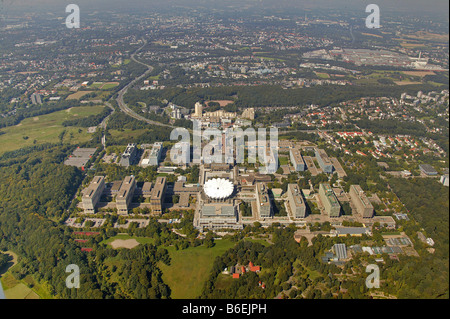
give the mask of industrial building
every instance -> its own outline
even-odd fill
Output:
[[[116,205],[118,213],[119,214],[128,214],[128,208],[130,203],[131,203],[136,185],[136,181],[134,176],[127,176],[124,180],[117,194],[116,199]]]
[[[262,183],[257,183],[256,188],[256,199],[258,212],[260,217],[262,218],[266,218],[271,216],[272,210],[270,199],[268,194],[267,187]]]
[[[306,205],[298,185],[296,184],[288,184],[287,193],[288,200],[289,206],[293,215],[294,218],[305,218],[306,216]]]
[[[340,213],[341,207],[331,187],[329,184],[320,184],[319,189],[319,193],[320,199],[325,209],[325,210],[329,217],[339,217]]]
[[[150,201],[152,213],[157,213],[161,214],[163,210],[163,206],[166,189],[166,178],[164,177],[157,177],[155,184],[151,193],[151,197]]]
[[[97,148],[79,148],[78,146],[78,148],[74,150],[72,154],[65,160],[64,164],[69,166],[73,166],[84,169],[84,167],[89,161],[95,153],[97,150]]]
[[[296,171],[305,171],[306,167],[304,160],[299,149],[290,149],[290,160],[293,166]]]
[[[134,144],[128,144],[126,149],[122,155],[120,161],[120,165],[127,167],[134,164],[137,156],[138,151],[137,148],[136,144],[132,143]]]
[[[85,213],[94,213],[95,211],[95,207],[99,201],[105,187],[105,178],[102,176],[95,176],[92,181],[88,187],[84,192],[84,194],[82,197],[82,202]]]
[[[347,259],[347,254],[346,245],[341,243],[342,244],[337,244],[333,245],[332,250],[335,255],[337,260],[340,260]]]
[[[429,176],[434,176],[438,174],[437,172],[431,165],[427,164],[422,164],[418,166],[420,167],[418,168],[422,171],[421,172]]]
[[[364,192],[359,185],[351,185],[350,188],[350,192],[349,192],[352,203],[354,204],[356,208],[358,213],[365,218],[372,218],[374,213],[374,209],[372,205],[367,197]]]
[[[315,154],[315,158],[316,156],[317,161],[324,172],[330,174],[333,172],[333,165],[331,161],[325,151],[326,150],[314,148]]]

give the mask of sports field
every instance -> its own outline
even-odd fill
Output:
[[[91,134],[87,133],[86,128],[68,127],[63,127],[62,123],[66,120],[77,118],[81,118],[100,113],[104,106],[83,106],[81,107],[76,107],[36,117],[24,119],[22,122],[15,126],[7,127],[0,130],[6,134],[0,135],[0,155],[5,152],[18,149],[35,144],[50,143],[59,142],[59,137],[62,132],[66,131],[63,138],[63,142],[74,143],[86,142],[91,138]]]

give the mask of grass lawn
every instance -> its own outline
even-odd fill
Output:
[[[66,133],[62,142],[69,143],[76,143],[85,142],[91,139],[91,134],[87,133],[86,128],[81,128],[81,133],[78,132],[80,128],[74,127],[63,127],[62,123],[66,120],[72,119],[78,117],[86,117],[92,115],[99,114],[104,106],[83,106],[81,107],[76,107],[32,118],[24,119],[19,125],[4,128],[0,131],[7,133],[0,136],[0,146],[1,144],[0,154],[10,151],[33,145],[35,139],[37,144],[59,142],[59,136],[65,129]]]
[[[39,296],[32,290],[22,283],[19,283],[19,284],[12,288],[6,290],[4,291],[6,299],[39,299]]]
[[[285,156],[279,156],[279,164],[282,165],[289,165],[289,158]]]
[[[205,246],[191,247],[184,250],[177,250],[173,247],[167,247],[171,257],[171,265],[169,266],[159,262],[159,266],[163,273],[163,281],[168,284],[172,291],[171,297],[174,299],[192,299],[197,297],[201,294],[204,284],[208,277],[215,258],[223,253],[230,248],[234,247],[235,243],[228,240],[216,240],[214,248],[206,248]]]

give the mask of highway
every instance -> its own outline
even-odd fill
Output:
[[[128,107],[128,105],[124,102],[123,97],[127,92],[129,88],[133,86],[137,82],[146,77],[153,71],[153,67],[140,61],[136,60],[135,55],[147,44],[147,41],[131,55],[131,60],[148,68],[148,70],[140,76],[136,78],[119,91],[118,96],[116,100],[120,109],[126,114],[138,120],[143,121],[151,125],[161,126],[175,128],[175,126],[173,126],[148,119],[136,113]]]

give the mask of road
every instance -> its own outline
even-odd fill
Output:
[[[175,126],[173,126],[148,119],[136,113],[128,107],[128,105],[124,102],[123,97],[127,92],[129,88],[133,86],[137,82],[146,77],[153,71],[153,67],[147,64],[140,61],[136,60],[135,55],[148,43],[145,41],[144,45],[137,49],[131,56],[131,60],[146,67],[147,67],[147,71],[140,76],[136,78],[119,91],[118,96],[116,100],[120,109],[126,114],[138,120],[143,121],[151,125],[161,126],[175,128]]]

